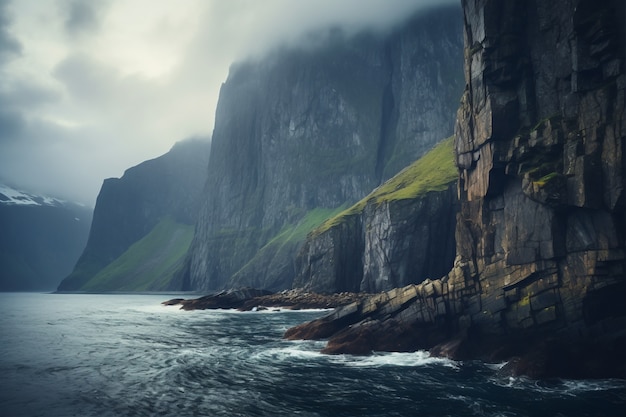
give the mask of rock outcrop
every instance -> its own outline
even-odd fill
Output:
[[[342,293],[324,294],[313,293],[300,290],[285,290],[278,293],[272,293],[266,290],[260,290],[249,288],[240,288],[228,290],[194,299],[185,299],[179,298],[168,300],[161,304],[168,306],[179,306],[184,310],[229,309],[237,309],[241,311],[259,311],[271,309],[287,309],[291,310],[314,309],[328,309],[340,307],[360,301],[366,298],[371,294],[346,292]]]
[[[207,186],[185,277],[185,289],[208,290],[244,286],[277,290],[291,287],[295,273],[293,260],[307,232],[326,219],[314,215],[314,210],[332,210],[355,203],[452,132],[454,115],[462,89],[461,56],[462,52],[461,15],[458,7],[433,8],[407,22],[405,26],[387,35],[366,33],[349,38],[337,31],[331,31],[319,45],[302,49],[282,49],[261,60],[234,65],[221,91],[217,109]]]
[[[98,196],[88,241],[72,273],[64,279],[58,287],[58,291],[75,291],[84,290],[89,281],[128,251],[131,246],[152,233],[158,225],[162,234],[170,234],[161,243],[146,249],[146,253],[134,255],[142,257],[132,263],[147,265],[156,260],[150,257],[157,253],[160,257],[169,256],[176,248],[164,248],[174,239],[193,232],[187,230],[195,224],[199,207],[199,197],[205,183],[210,144],[207,140],[191,139],[175,144],[168,153],[128,169],[121,178],[112,178],[105,180]],[[122,268],[108,275],[105,286],[96,286],[90,290],[133,290],[135,285],[126,286],[131,278],[120,276],[130,272]],[[166,282],[158,282],[161,277],[154,276],[155,285],[164,289],[171,286]],[[143,289],[156,289],[147,282],[142,284]],[[171,279],[175,271],[168,271]],[[166,253],[161,253],[161,248],[166,249]],[[172,284],[177,289],[180,284]],[[184,257],[186,248],[180,256]]]
[[[457,117],[456,146],[459,181],[460,211],[456,224],[457,253],[454,268],[442,278],[387,292],[367,301],[340,309],[332,316],[289,331],[289,337],[331,337],[326,351],[365,353],[372,350],[394,350],[431,349],[432,353],[458,358],[511,359],[511,371],[536,376],[597,377],[626,377],[626,264],[625,257],[626,209],[625,185],[626,95],[626,3],[619,1],[562,0],[550,2],[463,0],[465,19],[465,70],[467,86]]]
[[[452,268],[455,255],[454,226],[457,211],[456,184],[457,174],[454,162],[453,142],[450,138],[374,191],[352,207],[325,222],[308,236],[296,260],[297,275],[293,286],[311,291],[328,293],[346,291],[378,292],[420,282],[427,278],[440,277]]]

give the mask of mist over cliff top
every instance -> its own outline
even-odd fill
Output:
[[[0,172],[1,179],[36,191],[93,204],[103,178],[120,177],[125,169],[166,152],[174,142],[190,136],[209,136],[212,130],[215,109],[220,85],[226,79],[230,63],[251,56],[260,56],[277,44],[298,45],[311,39],[307,35],[323,28],[336,27],[349,34],[368,28],[384,32],[421,9],[459,2],[430,0],[306,1],[186,1],[183,7],[176,1],[66,0],[58,1],[0,0]]]

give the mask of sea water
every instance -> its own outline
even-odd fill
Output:
[[[282,335],[289,327],[319,317],[328,312],[275,310],[255,312],[219,311],[183,311],[174,306],[161,306],[161,302],[173,297],[168,295],[86,295],[19,293],[3,293],[0,298],[0,416],[370,416],[621,416],[626,410],[626,382],[622,380],[561,380],[539,381],[509,377],[501,371],[502,364],[454,361],[430,357],[427,352],[403,353],[375,353],[370,356],[322,355],[323,342],[282,340]]]

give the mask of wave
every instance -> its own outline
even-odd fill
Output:
[[[322,360],[329,357],[319,352],[326,343],[322,341],[318,341],[302,340],[289,342],[289,346],[271,348],[257,352],[252,355],[252,358],[261,361],[269,360],[279,362],[283,362],[295,360],[299,361],[316,360]]]
[[[325,346],[325,341],[292,341],[289,346],[269,349],[255,354],[256,358],[260,360],[270,359],[276,361],[315,361],[326,362],[330,364],[351,367],[368,368],[389,367],[419,367],[435,365],[442,366],[455,369],[459,369],[459,363],[450,359],[437,357],[432,357],[428,351],[406,352],[375,352],[371,355],[367,356],[350,355],[346,354],[340,355],[329,355],[323,354],[319,351]]]
[[[432,357],[428,351],[421,350],[414,352],[375,352],[369,356],[339,355],[335,356],[337,363],[355,367],[381,367],[385,366],[408,367],[420,367],[432,365],[439,365],[455,369],[459,369],[459,363],[450,359],[438,357]]]

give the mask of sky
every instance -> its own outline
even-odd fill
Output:
[[[210,138],[220,86],[226,80],[231,63],[253,57],[261,57],[274,47],[285,45],[297,46],[303,44],[307,34],[333,27],[340,27],[349,34],[367,28],[384,32],[419,9],[433,4],[454,3],[459,0],[50,0],[0,0],[0,182],[29,191],[66,199],[93,206],[103,180],[110,177],[120,177],[126,169],[167,152],[175,142],[192,137]]]

